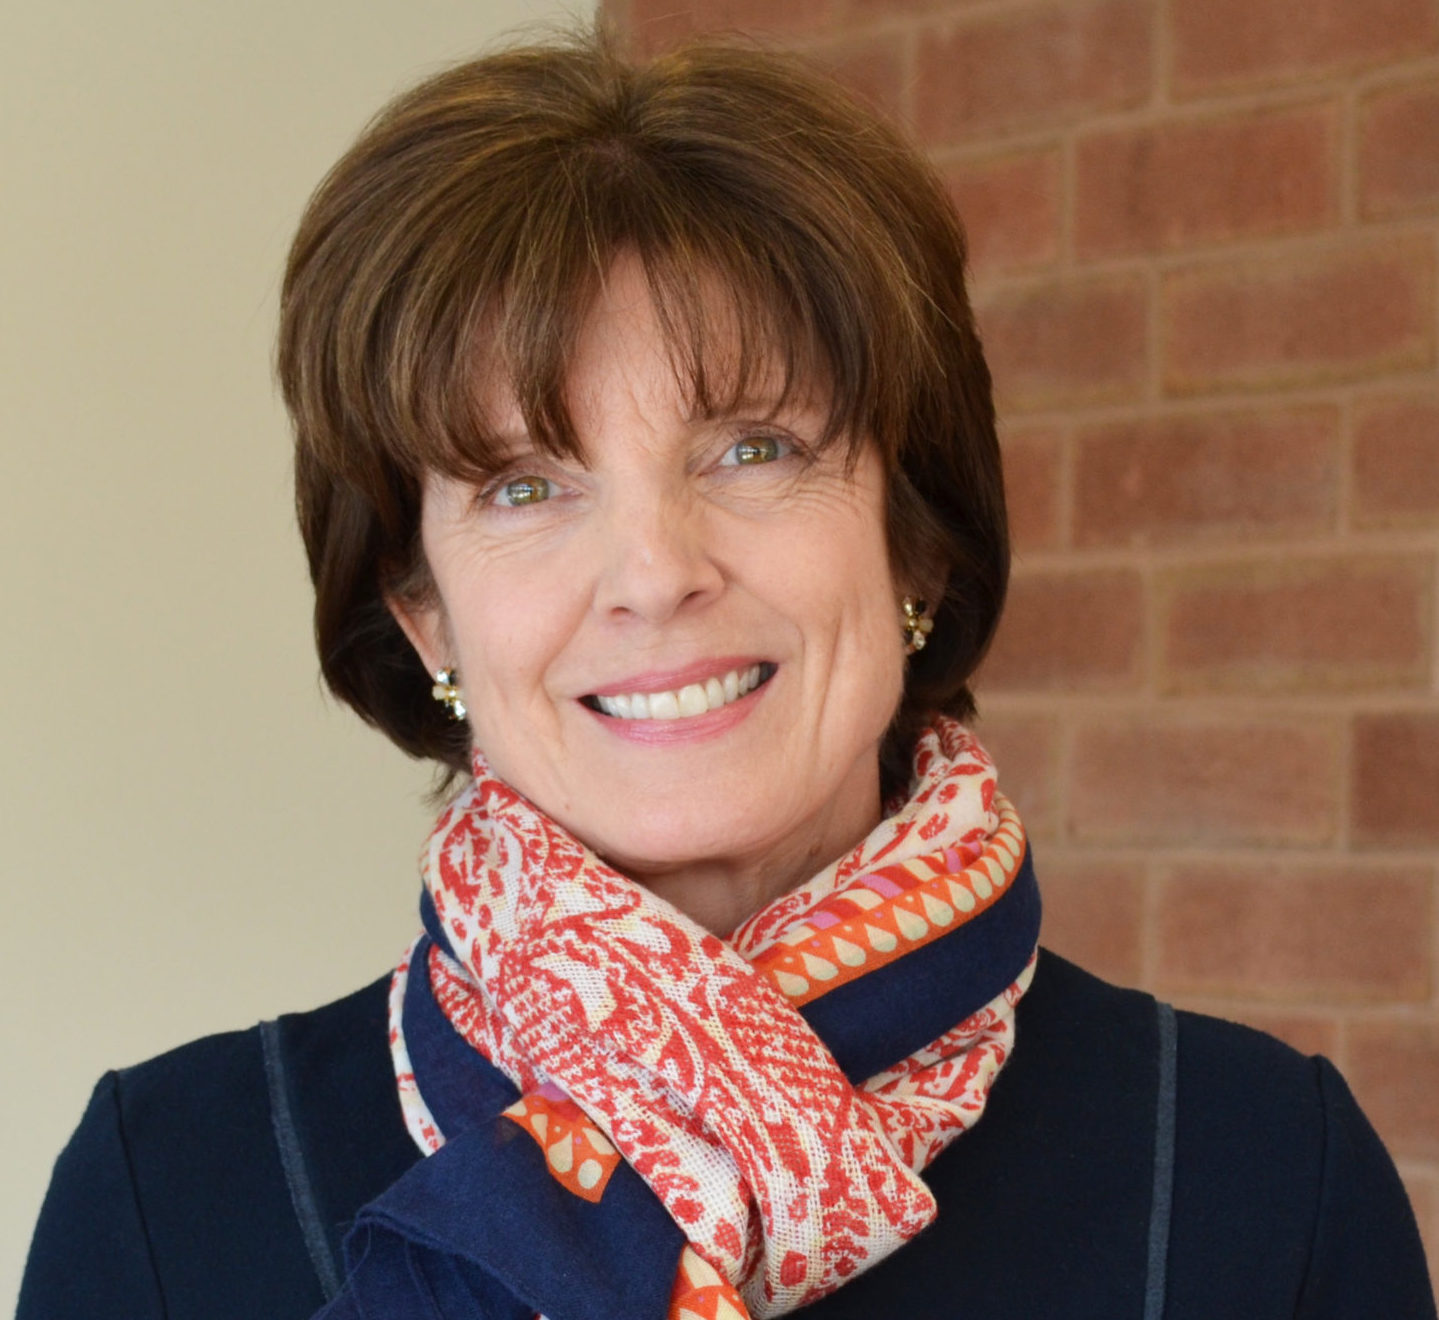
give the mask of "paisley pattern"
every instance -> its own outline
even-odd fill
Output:
[[[616,1150],[652,1190],[689,1241],[674,1296],[704,1289],[704,1305],[672,1302],[671,1313],[779,1316],[816,1300],[895,1250],[934,1219],[936,1203],[918,1173],[946,1144],[980,1118],[993,1079],[1014,1046],[1013,1010],[1033,970],[1033,954],[1019,960],[1007,989],[926,1046],[855,1086],[797,1009],[936,940],[989,909],[1005,892],[1025,856],[1023,826],[996,788],[993,765],[970,733],[948,720],[920,737],[911,795],[849,854],[750,918],[724,941],[609,867],[475,760],[473,784],[440,816],[423,856],[424,878],[448,948],[430,944],[422,968],[403,961],[393,981],[391,1040],[405,1121],[421,1150],[436,1151],[445,1140],[419,1092],[405,1047],[403,1006],[409,974],[427,976],[435,1001],[457,1032],[516,1085],[523,1097],[507,1114],[542,1145],[552,1174],[588,1200],[601,1199],[609,1173],[601,1159],[581,1177],[585,1158]]]

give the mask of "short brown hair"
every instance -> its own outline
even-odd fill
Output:
[[[934,712],[971,716],[969,679],[991,639],[1004,599],[1010,557],[989,378],[965,292],[963,231],[934,173],[893,128],[796,56],[704,40],[644,63],[628,60],[603,34],[584,33],[488,55],[431,78],[387,106],[325,178],[310,202],[292,248],[283,287],[278,368],[296,430],[297,511],[316,591],[315,626],[322,671],[332,691],[409,753],[468,768],[468,728],[447,722],[385,597],[425,598],[430,584],[419,541],[420,488],[429,469],[468,477],[485,471],[496,448],[477,403],[477,358],[506,373],[537,444],[574,456],[579,450],[564,395],[572,346],[600,281],[621,254],[639,256],[682,376],[702,405],[741,395],[755,373],[781,366],[785,389],[823,379],[832,393],[825,442],[875,443],[888,473],[891,560],[900,581],[929,584],[935,619],[929,647],[911,658],[904,699],[881,758],[888,789],[903,784],[913,733]],[[740,327],[736,369],[705,374],[716,284]]]

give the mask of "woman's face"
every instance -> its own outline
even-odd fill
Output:
[[[532,447],[509,389],[494,388],[484,402],[510,445],[512,463],[481,487],[435,475],[423,490],[422,541],[439,597],[433,608],[395,607],[428,668],[456,667],[476,742],[497,774],[619,868],[638,877],[705,861],[763,866],[771,856],[809,857],[806,874],[863,836],[878,818],[878,745],[901,697],[903,658],[898,595],[887,561],[882,465],[870,451],[847,473],[842,443],[817,457],[810,452],[825,420],[822,406],[800,403],[773,414],[773,399],[757,398],[730,416],[697,416],[672,368],[639,265],[620,263],[584,325],[568,394],[586,463],[547,458]]]

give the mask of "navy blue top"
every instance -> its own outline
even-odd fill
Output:
[[[306,1320],[327,1300],[326,1274],[353,1215],[419,1159],[400,1118],[386,1043],[386,983],[382,981],[325,1008],[280,1019],[268,1039],[283,1066],[268,1073],[261,1030],[212,1036],[102,1079],[74,1137],[59,1158],[32,1245],[16,1320]],[[1156,1141],[1162,1149],[1160,1040],[1165,1019],[1146,994],[1112,987],[1046,952],[1018,1013],[1016,1050],[997,1081],[983,1120],[935,1161],[925,1176],[941,1206],[938,1221],[911,1244],[804,1313],[817,1319],[978,1317],[984,1320],[1151,1320],[1156,1200]],[[1182,1012],[1177,1015],[1172,1181],[1161,1300],[1167,1320],[1436,1317],[1418,1232],[1394,1166],[1335,1069],[1244,1027]],[[505,1187],[476,1188],[473,1195],[506,1197]]]

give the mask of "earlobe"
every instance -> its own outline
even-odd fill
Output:
[[[453,662],[448,653],[448,642],[440,608],[433,604],[422,604],[393,595],[386,594],[385,604],[416,652],[426,672],[432,674]]]
[[[451,721],[462,722],[467,718],[467,710],[451,657],[452,647],[441,607],[434,605],[420,605],[397,596],[387,595],[385,599],[387,607],[416,652],[423,666],[434,680],[431,690],[431,696],[444,707]]]

